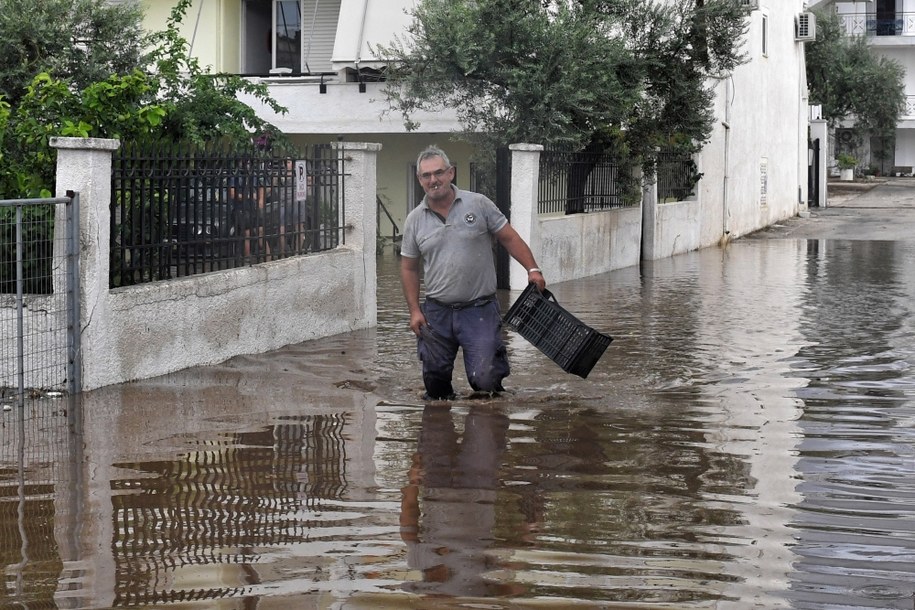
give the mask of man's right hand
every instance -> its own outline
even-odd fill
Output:
[[[427,324],[426,318],[425,317],[421,310],[418,310],[410,313],[410,327],[416,336],[420,336],[421,328]]]

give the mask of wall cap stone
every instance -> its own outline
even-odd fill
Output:
[[[59,149],[90,150],[114,151],[120,147],[120,141],[116,139],[64,137],[57,136],[51,137],[49,142],[51,147]]]

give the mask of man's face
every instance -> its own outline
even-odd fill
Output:
[[[429,200],[436,201],[448,198],[451,193],[450,185],[453,179],[454,173],[453,167],[447,167],[442,157],[431,157],[421,161],[417,173],[419,181]]]

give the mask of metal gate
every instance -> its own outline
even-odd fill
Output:
[[[820,182],[819,178],[820,172],[820,139],[808,140],[809,161],[808,166],[808,207],[816,207],[819,205],[819,188]]]
[[[68,192],[65,198],[0,200],[0,339],[0,402],[7,411],[14,405],[23,406],[27,398],[39,398],[49,394],[76,393],[80,390],[78,256],[78,193]]]
[[[496,170],[495,203],[510,222],[511,219],[511,151],[507,148],[498,148],[497,153]],[[498,247],[496,252],[497,289],[508,289],[510,285],[509,277],[510,257],[504,248]]]

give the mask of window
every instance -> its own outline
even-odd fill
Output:
[[[332,57],[342,0],[242,0],[244,10],[242,27],[243,37],[241,52],[243,74],[264,75],[290,70],[294,74],[306,73],[313,74],[333,72]]]
[[[273,55],[274,59],[272,68],[289,68],[295,71],[299,71],[301,62],[301,44],[302,20],[299,0],[275,0],[273,4],[274,12],[273,20],[275,36],[273,37],[274,51]]]

